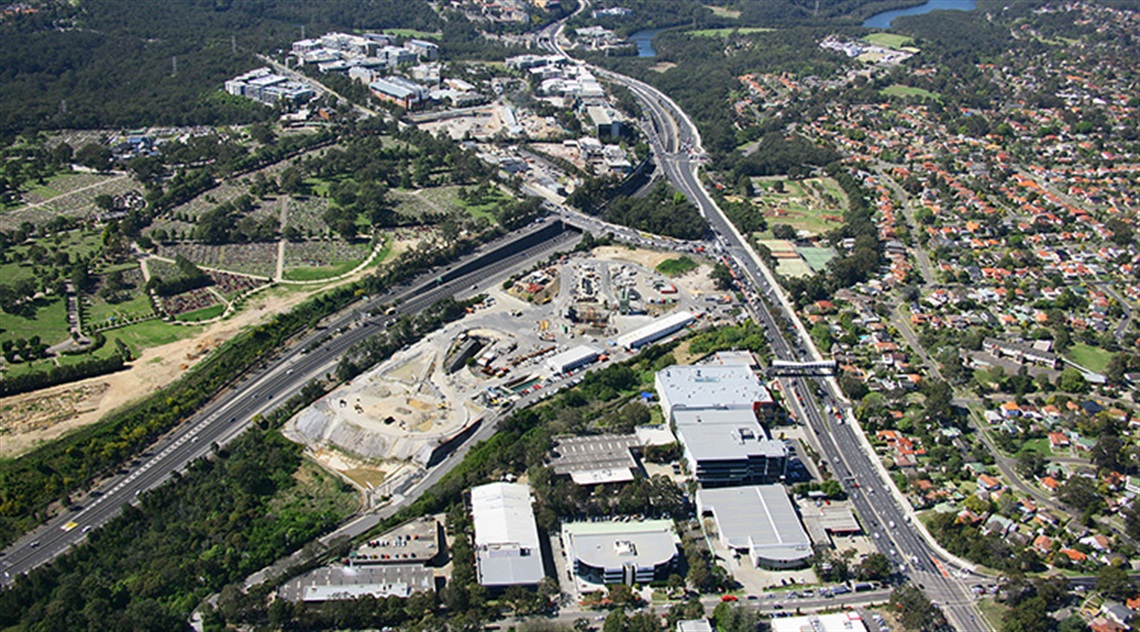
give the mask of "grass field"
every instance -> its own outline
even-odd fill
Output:
[[[898,84],[895,84],[879,90],[882,94],[895,97],[915,97],[932,99],[937,101],[941,101],[941,95],[927,90]]]
[[[697,268],[699,264],[686,256],[677,258],[667,259],[658,264],[656,268],[657,271],[669,277],[676,277],[681,276]]]
[[[202,331],[202,327],[184,326],[174,326],[161,320],[156,319],[135,324],[105,332],[109,345],[112,339],[122,340],[136,354],[143,349],[160,346],[195,336]]]
[[[1103,373],[1112,357],[1111,353],[1102,349],[1082,343],[1074,343],[1067,354],[1070,360],[1092,371],[1099,373]]]
[[[429,32],[420,30],[405,28],[385,28],[384,32],[398,37],[422,39],[430,39],[437,40],[442,37],[442,33],[434,32]]]
[[[36,307],[29,317],[4,313],[0,317],[0,341],[22,339],[27,340],[37,335],[44,344],[51,345],[64,341],[68,336],[66,301],[60,296],[36,300]]]
[[[703,5],[705,8],[710,10],[715,16],[733,19],[737,19],[741,16],[741,11],[728,8],[728,7],[712,5]]]
[[[1022,445],[1022,449],[1035,451],[1045,456],[1052,456],[1053,453],[1049,439],[1045,437],[1040,438],[1027,441]]]
[[[132,296],[129,300],[114,304],[109,303],[97,297],[92,297],[91,304],[87,309],[83,321],[84,331],[88,327],[96,327],[104,325],[110,320],[127,320],[141,316],[152,315],[154,311],[149,299],[142,290],[132,291]]]
[[[774,31],[774,29],[761,27],[742,27],[740,28],[731,28],[705,29],[686,31],[685,34],[696,37],[713,38],[722,38],[734,35],[747,35]]]
[[[178,321],[187,322],[198,322],[213,319],[223,314],[226,306],[219,304],[200,309],[180,314],[176,317]]]
[[[782,178],[754,179],[754,184],[764,191],[758,204],[767,219],[769,226],[776,224],[787,224],[798,230],[805,230],[815,234],[821,234],[841,225],[845,198],[837,183],[829,178],[816,178],[799,181],[786,180]],[[775,190],[777,181],[783,182],[784,191],[780,193]],[[761,234],[761,238],[768,239],[772,238],[770,230]]]
[[[992,598],[977,600],[978,609],[984,618],[989,622],[993,629],[1001,629],[1001,624],[1003,616],[1009,609],[1009,607],[998,603]]]
[[[862,39],[869,44],[895,49],[912,45],[914,42],[912,38],[898,34],[881,32],[870,34]]]

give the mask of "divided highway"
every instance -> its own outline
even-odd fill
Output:
[[[899,495],[872,454],[853,419],[834,379],[794,377],[780,380],[790,410],[815,433],[825,461],[839,480],[843,481],[864,526],[879,549],[941,608],[951,625],[960,630],[988,630],[988,625],[977,609],[972,594],[958,575],[965,576],[929,537],[899,503]],[[669,180],[696,205],[710,224],[720,249],[732,264],[755,319],[764,326],[776,359],[807,362],[820,359],[803,327],[770,273],[704,188],[697,173],[703,157],[699,132],[684,112],[664,94],[646,83],[594,66],[596,74],[628,88],[638,100],[643,110],[643,122],[658,162]],[[540,32],[539,43],[551,52],[569,57],[557,44],[559,27]],[[769,308],[769,299],[794,331],[788,342]]]
[[[120,473],[103,482],[84,499],[76,510],[67,510],[15,542],[0,556],[0,584],[6,585],[20,575],[65,553],[71,546],[85,539],[89,530],[100,527],[120,512],[124,505],[138,503],[138,495],[165,482],[172,472],[184,469],[190,462],[211,452],[213,444],[224,444],[246,429],[255,415],[269,413],[312,380],[334,370],[343,352],[402,316],[415,314],[447,296],[472,295],[511,272],[555,250],[572,248],[576,232],[564,232],[441,284],[438,275],[450,272],[492,251],[524,239],[545,228],[539,224],[485,246],[446,269],[423,274],[405,286],[391,290],[361,305],[354,305],[332,318],[325,329],[308,335],[270,360],[266,367],[253,373],[213,400],[196,415],[158,441]],[[396,302],[394,313],[367,319],[364,315]],[[450,459],[446,470],[457,460]]]

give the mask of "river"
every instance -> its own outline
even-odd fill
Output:
[[[867,28],[888,29],[895,18],[902,16],[917,15],[923,14],[936,10],[948,10],[971,11],[976,9],[977,0],[927,0],[927,2],[921,5],[904,9],[891,10],[878,13],[865,20],[862,26]]]
[[[664,29],[660,28],[647,29],[636,32],[629,36],[628,40],[632,42],[637,46],[638,57],[648,58],[655,57],[657,53],[653,46],[653,39]]]

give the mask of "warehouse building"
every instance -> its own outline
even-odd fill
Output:
[[[509,483],[492,483],[471,489],[471,505],[474,525],[477,573],[479,584],[492,589],[512,586],[536,586],[545,574],[537,527],[527,486]]]
[[[680,311],[659,318],[647,325],[617,338],[617,345],[632,350],[636,350],[681,330],[694,321],[696,317],[691,311]]]
[[[391,76],[378,79],[369,84],[369,88],[380,99],[396,103],[406,109],[412,109],[428,99],[429,92],[427,88],[405,78],[397,76]]]
[[[685,458],[702,487],[766,484],[781,482],[785,477],[789,451],[784,442],[771,439],[752,411],[739,409],[678,409],[673,414],[676,433],[683,447]]]
[[[575,574],[584,580],[596,584],[643,584],[666,579],[675,566],[680,540],[676,534],[671,520],[649,520],[633,522],[585,522],[564,524],[562,530],[562,543]]]
[[[601,356],[601,350],[595,347],[587,345],[579,345],[548,358],[543,364],[551,376],[565,374],[594,362]]]
[[[810,539],[801,524],[795,509],[781,485],[756,485],[750,486],[698,490],[696,499],[699,516],[713,516],[721,543],[727,548],[747,555],[756,567],[778,569],[802,567],[809,563],[813,553]]]
[[[771,632],[866,632],[867,628],[859,613],[853,610],[830,614],[819,614],[803,616],[772,619],[770,623]]]
[[[556,475],[569,476],[577,485],[593,485],[633,481],[635,472],[640,469],[631,451],[641,443],[636,434],[627,435],[599,435],[575,437],[565,437],[556,439],[552,451],[551,467]]]
[[[763,420],[769,419],[778,413],[778,408],[771,394],[752,370],[744,365],[697,365],[693,366],[674,366],[659,371],[655,377],[655,387],[666,419],[672,419],[675,411],[684,409],[695,410],[750,410]]]

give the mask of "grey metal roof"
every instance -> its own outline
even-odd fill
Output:
[[[730,547],[737,549],[748,549],[755,556],[780,562],[789,562],[805,559],[812,555],[811,543],[787,494],[782,485],[758,485],[753,486],[705,489],[697,491],[697,504],[702,513],[711,511],[715,517],[721,537]]]

